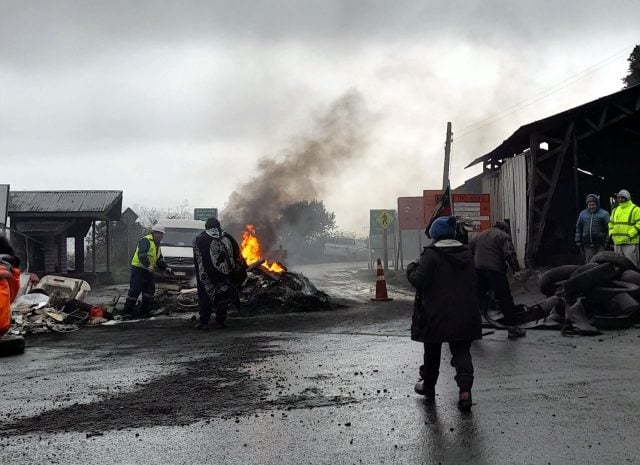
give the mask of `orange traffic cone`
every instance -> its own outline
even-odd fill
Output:
[[[376,297],[370,300],[377,301],[390,301],[394,299],[388,297],[386,285],[386,281],[384,276],[384,272],[380,258],[377,258],[377,264],[376,293]]]

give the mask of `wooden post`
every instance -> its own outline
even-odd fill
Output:
[[[388,271],[388,237],[387,228],[383,228],[383,238],[384,246],[383,250],[384,266],[385,271]]]
[[[106,266],[107,272],[110,272],[110,221],[106,221]]]
[[[446,189],[449,183],[450,159],[451,146],[452,132],[452,127],[451,122],[447,122],[447,128],[445,146],[445,151],[444,166],[443,175],[442,190]]]
[[[95,220],[92,220],[92,271],[95,275],[96,271],[96,232],[95,230],[96,224]]]
[[[578,160],[578,150],[577,137],[574,132],[573,139],[573,159],[574,179],[575,199],[576,215],[578,215],[581,210],[581,204],[579,190]]]
[[[527,224],[527,238],[525,258],[525,264],[527,268],[533,267],[535,260],[533,246],[533,234],[532,234],[534,215],[535,184],[536,178],[537,155],[539,146],[537,133],[533,131],[530,135],[529,171],[529,176],[527,189],[528,201]]]

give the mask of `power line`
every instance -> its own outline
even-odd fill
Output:
[[[635,46],[635,43],[622,49],[612,55],[557,83],[540,92],[532,97],[517,103],[491,116],[485,118],[462,128],[458,138],[462,138],[476,131],[494,123],[514,113],[554,94],[565,88],[570,86],[599,70],[607,66],[621,58],[631,48]],[[465,132],[466,128],[471,130]]]

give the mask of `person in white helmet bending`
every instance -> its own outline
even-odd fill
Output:
[[[131,262],[130,284],[123,311],[123,318],[133,318],[135,315],[135,308],[139,295],[142,294],[139,316],[144,317],[148,315],[152,308],[155,289],[154,270],[157,268],[170,274],[174,273],[167,265],[162,255],[161,251],[160,244],[165,232],[164,226],[159,225],[155,225],[151,228],[151,232],[140,239]]]

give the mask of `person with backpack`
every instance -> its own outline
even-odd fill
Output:
[[[456,217],[439,217],[432,224],[429,230],[429,235],[435,242],[424,248],[419,260],[408,265],[407,270],[408,281],[417,289],[412,328],[412,338],[424,343],[424,363],[420,368],[420,380],[414,387],[415,392],[424,396],[427,401],[433,401],[435,397],[435,388],[439,375],[442,342],[447,342],[453,357],[452,363],[456,370],[455,379],[459,389],[458,407],[462,410],[469,410],[472,405],[471,391],[474,379],[474,370],[470,349],[472,341],[482,338],[481,322],[476,285],[476,275],[472,256],[467,246],[454,239],[456,232]]]
[[[215,321],[214,328],[219,329],[225,328],[225,323],[228,311],[231,306],[239,306],[239,294],[240,288],[247,276],[247,267],[237,242],[231,235],[221,229],[220,221],[213,217],[206,220],[205,230],[196,237],[193,244],[198,297],[200,310],[198,323],[196,329],[209,330],[209,321],[215,308]]]

